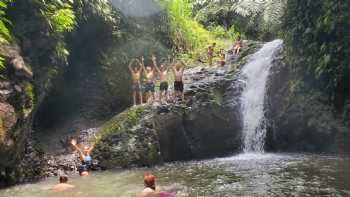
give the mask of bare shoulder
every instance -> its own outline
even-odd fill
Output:
[[[75,187],[74,185],[66,184],[58,184],[56,185],[51,188],[52,191],[57,192],[61,192],[65,191],[69,189],[71,189]]]
[[[140,197],[152,197],[156,196],[156,192],[153,190],[149,188],[146,188],[141,192]]]

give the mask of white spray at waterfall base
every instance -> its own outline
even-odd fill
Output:
[[[241,111],[243,122],[243,152],[264,152],[264,148],[266,133],[266,126],[265,119],[264,106],[266,91],[266,86],[272,63],[275,52],[279,50],[282,46],[283,42],[282,40],[276,40],[265,44],[261,49],[251,56],[248,62],[242,69],[241,73],[239,77],[242,82],[244,87],[241,97]]]

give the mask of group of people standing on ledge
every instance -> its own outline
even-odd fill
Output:
[[[220,49],[217,53],[216,55],[215,52],[216,43],[211,43],[213,44],[209,46],[207,50],[208,63],[210,67],[213,66],[213,61],[214,57],[218,57],[219,58],[218,63],[219,66],[225,66],[226,62],[226,58],[225,51],[224,49]],[[231,51],[234,55],[238,55],[242,47],[242,41],[240,36],[238,36],[237,39],[233,45],[232,51]]]
[[[183,63],[168,63],[170,65],[162,64],[158,67],[156,56],[152,54],[152,60],[153,66],[145,66],[144,61],[144,57],[141,57],[141,60],[137,59],[133,59],[128,66],[130,73],[131,73],[133,85],[132,84],[133,94],[133,104],[137,106],[137,100],[139,100],[140,104],[143,104],[145,98],[146,103],[153,104],[157,99],[161,104],[169,102],[175,102],[179,99],[184,101],[184,85],[183,81],[184,65]],[[169,85],[168,81],[169,75],[169,70],[171,70],[174,76],[174,94],[169,93]],[[160,81],[158,94],[155,90],[157,78]],[[138,66],[134,67],[135,60],[138,64]]]
[[[184,87],[183,76],[185,68],[185,64],[181,62],[175,63],[174,61],[167,64],[163,63],[158,67],[156,55],[152,55],[152,60],[153,66],[145,65],[143,55],[140,60],[136,58],[131,61],[128,66],[132,79],[132,91],[133,103],[136,107],[138,99],[141,105],[145,103],[152,104],[158,100],[162,104],[170,102],[175,102],[179,100],[184,100]],[[213,58],[216,57],[215,50],[216,43],[213,43],[208,49],[207,56],[208,54],[208,62],[209,66],[213,66]],[[233,54],[237,55],[240,51],[242,47],[242,41],[239,35],[237,39],[233,46]],[[226,63],[226,57],[224,49],[220,49],[217,54],[219,58],[218,64],[223,67]],[[171,70],[173,74],[174,78],[173,88],[173,92],[169,92],[169,70]],[[156,83],[159,78],[159,91],[156,92]],[[134,64],[136,61],[138,65],[135,68]]]

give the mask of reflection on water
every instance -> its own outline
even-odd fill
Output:
[[[149,169],[138,169],[119,171],[109,171],[98,173],[94,173],[92,176],[84,178],[76,177],[71,178],[70,182],[76,186],[75,190],[60,194],[54,194],[48,189],[58,181],[55,179],[49,179],[39,183],[22,185],[9,188],[4,190],[0,190],[0,197],[77,197],[81,196],[88,197],[135,197],[143,188],[143,171],[151,171],[156,175],[158,184],[164,189],[173,189],[177,191],[177,196],[184,197],[198,197],[196,196],[215,197],[250,196],[274,196],[279,197],[288,196],[350,196],[350,158],[344,158],[332,156],[311,155],[273,154],[244,154],[231,157],[201,161],[168,164]]]

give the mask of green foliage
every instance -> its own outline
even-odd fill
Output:
[[[128,109],[112,118],[112,119],[103,125],[100,131],[102,137],[103,136],[107,136],[112,133],[124,132],[126,130],[136,125],[143,116],[145,113],[146,107],[142,106],[136,106],[138,107],[133,107]]]
[[[73,30],[74,28],[75,21],[75,17],[74,12],[71,5],[67,3],[63,3],[60,1],[56,1],[56,3],[47,5],[47,9],[43,13],[47,18],[50,26],[54,32],[59,33],[69,32]]]
[[[296,71],[304,76],[307,81],[311,81],[323,90],[327,91],[331,99],[337,107],[343,107],[346,97],[350,97],[350,39],[349,35],[350,23],[350,2],[345,0],[326,0],[320,1],[306,0],[289,0],[287,6],[287,12],[284,21],[285,38],[288,48],[290,60],[293,64]]]
[[[202,60],[206,58],[207,50],[208,45],[214,42],[218,44],[216,45],[221,48],[226,48],[228,42],[224,39],[228,39],[233,32],[228,32],[222,27],[218,25],[212,26],[207,29],[205,28],[199,23],[194,19],[192,11],[194,6],[190,0],[166,0],[166,5],[169,21],[171,38],[175,46],[174,52],[178,54],[178,58],[182,60],[187,64],[197,60]]]
[[[205,29],[197,22],[192,18],[191,4],[189,0],[171,0],[167,2],[167,9],[169,17],[170,27],[172,37],[176,46],[177,51],[182,52],[188,52],[193,50],[197,48],[202,48],[206,46],[212,39],[209,32]]]
[[[26,102],[23,110],[25,115],[27,115],[31,113],[34,106],[34,90],[33,86],[30,82],[26,82],[24,85],[24,90],[26,98]]]
[[[75,13],[72,6],[68,0],[53,0],[47,3],[45,0],[41,0],[42,8],[40,11],[47,21],[51,29],[53,36],[57,39],[56,50],[56,54],[58,57],[66,62],[69,54],[68,50],[66,49],[65,38],[65,33],[70,32],[74,29],[75,25]]]
[[[13,1],[11,0],[2,0],[4,1],[0,1],[0,48],[3,44],[7,44],[12,38],[9,29],[7,28],[6,23],[11,25],[10,21],[7,20],[5,16],[6,14],[5,12],[7,8],[8,4],[9,3]],[[4,70],[5,68],[4,61],[4,57],[3,59],[0,55],[0,70]]]
[[[221,25],[228,29],[232,24],[241,32],[243,32],[252,39],[263,39],[270,34],[276,35],[281,23],[281,18],[284,12],[286,0],[214,0],[216,1],[208,0],[193,0],[193,5],[197,20],[206,25]]]
[[[5,12],[7,8],[7,4],[11,2],[11,0],[0,1],[0,45],[7,43],[10,39],[11,41],[11,35],[8,28],[7,29],[6,23],[10,23],[5,17]]]

